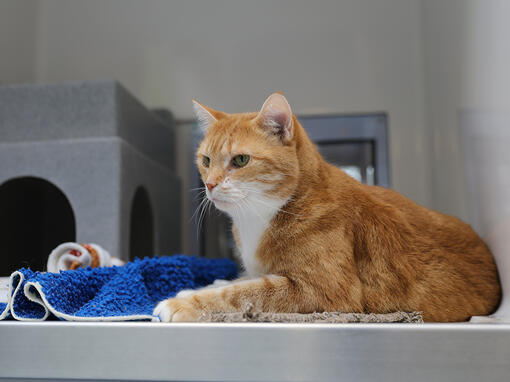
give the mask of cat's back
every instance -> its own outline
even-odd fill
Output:
[[[475,248],[479,249],[484,255],[491,256],[485,244],[471,226],[456,217],[441,213],[418,204],[396,191],[378,186],[373,186],[362,184],[351,178],[341,170],[331,165],[328,165],[331,176],[329,188],[343,191],[338,196],[338,203],[347,204],[345,209],[347,218],[352,222],[353,226],[370,224],[383,235],[399,236],[403,233],[407,236],[407,240],[423,243],[436,247],[440,247],[453,252],[461,252]]]
[[[408,227],[417,235],[424,239],[430,239],[437,245],[457,251],[467,246],[473,247],[473,245],[486,247],[482,240],[469,224],[454,216],[448,215],[420,205],[401,194],[393,190],[377,186],[361,185],[364,191],[374,206],[379,206],[379,210],[390,211],[397,216]]]

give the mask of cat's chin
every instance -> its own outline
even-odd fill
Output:
[[[230,212],[232,208],[232,203],[215,199],[212,199],[213,203],[216,208],[224,212]]]

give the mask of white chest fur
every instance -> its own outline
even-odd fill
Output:
[[[265,200],[263,205],[260,203],[247,203],[242,212],[232,216],[233,220],[238,232],[241,246],[240,250],[242,261],[246,271],[249,276],[258,276],[264,273],[263,268],[256,256],[261,239],[269,226],[272,219],[282,204],[281,202],[271,201]]]

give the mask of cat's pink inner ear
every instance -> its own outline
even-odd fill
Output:
[[[217,121],[217,119],[213,115],[210,110],[196,101],[192,100],[194,112],[198,122],[199,126],[204,133],[209,129],[210,125]]]
[[[293,137],[292,111],[288,102],[282,94],[278,93],[274,93],[267,98],[258,114],[257,119],[261,125],[273,134],[280,136],[283,142],[289,141]]]

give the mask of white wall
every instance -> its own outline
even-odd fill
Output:
[[[431,137],[431,164],[432,178],[431,203],[438,209],[468,219],[468,206],[461,149],[459,142],[459,115],[464,111],[498,110],[510,110],[510,99],[508,91],[510,84],[510,27],[506,20],[510,7],[508,0],[425,0],[423,4],[425,55],[425,73],[427,116]]]
[[[281,90],[286,94],[296,113],[388,111],[390,120],[391,175],[393,187],[420,203],[429,204],[428,140],[425,119],[420,0],[276,1],[232,1],[88,0],[41,0],[37,79],[45,82],[113,78],[120,81],[147,105],[168,107],[180,118],[192,117],[190,100],[194,97],[209,106],[231,112],[257,110],[270,92]],[[186,177],[187,155],[183,149],[186,143],[186,132],[180,132],[180,173]]]
[[[296,112],[346,112],[384,110],[389,112],[391,127],[393,182],[396,188],[420,202],[427,202],[427,188],[423,175],[426,171],[421,42],[419,1],[399,0],[370,1],[362,0],[310,2],[295,1],[263,2],[215,1],[159,1],[93,0],[85,1],[59,0],[43,0],[41,4],[41,40],[38,71],[38,81],[58,81],[116,77],[149,106],[168,106],[181,118],[192,117],[190,100],[193,96],[207,105],[232,112],[255,110],[260,106],[267,95],[276,90],[285,91]]]
[[[36,56],[37,2],[34,0],[0,0],[0,84],[4,84],[26,82],[32,82],[35,78]]]

